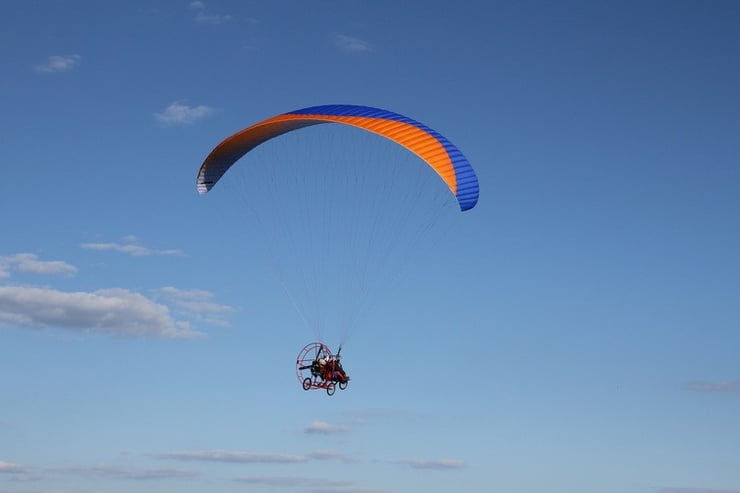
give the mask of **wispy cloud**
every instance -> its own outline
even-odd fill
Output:
[[[391,490],[387,489],[363,486],[351,483],[345,485],[337,484],[332,484],[329,482],[325,482],[324,484],[303,488],[301,493],[390,493]]]
[[[102,333],[120,336],[176,338],[192,338],[203,334],[191,329],[189,322],[175,320],[170,314],[167,306],[153,302],[141,294],[120,288],[105,289],[92,292],[66,292],[43,287],[0,286],[0,325],[28,328],[60,328],[84,332]]]
[[[342,51],[346,53],[364,53],[373,52],[374,48],[367,42],[358,38],[357,38],[343,34],[335,34],[333,38],[335,46],[336,46]]]
[[[165,125],[190,124],[209,116],[214,113],[214,109],[206,105],[191,106],[178,102],[173,102],[162,111],[154,115],[157,121]]]
[[[688,390],[707,393],[725,393],[740,392],[740,380],[732,380],[730,381],[718,382],[696,381],[687,383],[684,387]]]
[[[368,487],[359,485],[350,481],[336,480],[328,480],[324,478],[293,477],[287,476],[246,476],[235,478],[235,481],[248,484],[256,485],[291,488],[297,488],[304,493],[387,493],[391,490]]]
[[[42,274],[51,274],[72,275],[77,272],[77,268],[63,261],[50,261],[40,260],[35,254],[27,253],[21,253],[9,256],[0,256],[0,279],[11,277],[11,271],[27,273]]]
[[[222,24],[228,22],[233,19],[230,14],[217,14],[206,12],[200,11],[195,15],[195,20],[200,23],[217,24]]]
[[[443,470],[460,469],[464,467],[464,461],[452,459],[442,459],[438,460],[405,460],[387,461],[390,463],[406,466],[415,469],[424,469]]]
[[[39,479],[39,477],[31,472],[29,468],[16,464],[4,461],[0,461],[0,476],[4,476],[13,482],[25,482]]]
[[[0,474],[18,474],[26,472],[26,468],[21,466],[17,464],[12,463],[3,461],[0,461]]]
[[[124,239],[124,243],[110,242],[98,242],[84,243],[79,246],[84,249],[102,251],[115,251],[127,254],[133,256],[145,256],[164,255],[181,256],[185,253],[179,249],[155,249],[143,246],[135,236],[129,236]]]
[[[190,9],[196,11],[194,19],[196,22],[210,24],[223,24],[232,20],[234,18],[229,14],[218,14],[208,11],[204,2],[200,1],[192,1],[189,6]]]
[[[310,461],[341,461],[347,463],[353,461],[350,457],[338,451],[332,450],[319,450],[303,454],[291,454],[259,453],[244,451],[212,450],[204,451],[189,451],[155,454],[154,457],[164,460],[195,462],[211,462],[237,464],[253,464],[257,463],[268,464],[298,464]]]
[[[156,293],[167,299],[169,303],[190,313],[199,313],[222,314],[230,313],[235,311],[233,307],[223,304],[216,303],[212,301],[214,295],[208,291],[196,289],[180,289],[173,287],[166,287],[156,290]]]
[[[180,289],[173,287],[164,287],[154,291],[154,298],[161,301],[169,306],[176,312],[184,316],[196,318],[200,322],[214,326],[229,327],[230,323],[226,316],[237,310],[229,305],[213,302],[214,295],[208,291],[196,289]]]
[[[217,450],[211,451],[176,452],[156,455],[157,458],[170,460],[185,461],[210,462],[233,463],[243,464],[250,463],[270,463],[281,464],[298,463],[307,462],[307,457],[300,455],[261,453],[254,453],[242,451],[230,451]]]
[[[123,467],[110,465],[100,465],[98,466],[60,468],[50,469],[50,471],[59,473],[72,474],[88,477],[102,477],[120,479],[139,480],[189,479],[198,476],[194,471],[179,469],[155,469]]]
[[[335,460],[347,463],[355,461],[351,457],[338,451],[332,450],[316,450],[305,455],[312,460],[326,461],[330,461]]]
[[[309,426],[304,429],[304,433],[311,434],[321,434],[325,435],[347,433],[351,431],[350,427],[343,425],[334,425],[321,421],[313,421]]]
[[[295,487],[319,485],[322,483],[322,479],[301,477],[275,476],[246,476],[235,478],[235,481],[249,484],[282,487]]]
[[[70,55],[57,55],[49,56],[45,62],[35,66],[35,70],[40,73],[55,73],[69,71],[81,62],[81,56],[76,54]]]

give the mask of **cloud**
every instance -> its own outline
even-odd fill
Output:
[[[229,14],[217,14],[209,13],[201,11],[196,14],[195,18],[196,22],[203,23],[214,24],[216,25],[225,23],[230,21],[233,17]]]
[[[39,274],[51,274],[72,275],[77,272],[77,268],[63,261],[45,261],[39,260],[35,254],[27,253],[21,253],[10,256],[0,256],[0,278],[9,278],[11,275],[11,271]]]
[[[301,490],[304,493],[389,493],[391,490],[386,489],[362,486],[355,484],[349,484],[343,485],[337,484],[335,485],[330,482],[325,482],[321,485],[305,488]]]
[[[314,478],[275,476],[246,476],[235,478],[235,481],[249,484],[260,485],[284,487],[296,487],[318,485],[322,483],[322,480]]]
[[[311,434],[320,434],[327,435],[332,434],[347,433],[351,431],[349,427],[342,425],[332,425],[328,423],[321,421],[313,421],[306,429],[305,427],[304,433]]]
[[[342,51],[348,53],[362,53],[373,52],[374,48],[367,42],[360,39],[342,34],[334,34],[334,44]]]
[[[687,383],[684,387],[688,390],[707,393],[723,393],[740,392],[740,380],[732,380],[734,381],[716,382],[711,382],[699,381]]]
[[[49,56],[46,62],[40,64],[35,67],[35,70],[40,73],[55,73],[69,71],[81,62],[81,55],[71,54],[73,55],[62,55],[64,56],[57,55]]]
[[[277,454],[253,453],[241,451],[229,451],[218,450],[214,451],[179,452],[155,455],[161,459],[184,461],[213,462],[246,464],[247,463],[271,463],[278,464],[301,463],[308,461],[306,457],[299,455]]]
[[[23,467],[17,464],[10,463],[8,462],[0,461],[0,474],[20,474],[26,472],[26,468]]]
[[[194,462],[212,462],[236,464],[295,464],[304,463],[310,460],[323,461],[339,460],[345,462],[352,462],[350,457],[337,451],[329,450],[320,450],[308,453],[304,455],[289,454],[257,453],[242,451],[211,450],[213,451],[191,451],[167,453],[154,455],[157,459]]]
[[[235,478],[235,481],[247,484],[291,488],[296,488],[305,493],[388,493],[390,490],[365,487],[349,481],[335,480],[329,480],[321,478],[294,477],[284,476],[246,476],[244,477]]]
[[[193,478],[198,475],[193,471],[178,469],[157,469],[135,468],[106,465],[98,466],[62,468],[51,469],[50,471],[69,474],[75,474],[83,476],[90,476],[134,480],[155,480]]]
[[[189,9],[197,11],[194,18],[196,22],[210,24],[223,24],[229,22],[233,17],[229,14],[217,14],[207,11],[206,8],[205,3],[201,1],[192,1],[189,6]]]
[[[230,322],[226,318],[227,315],[236,311],[236,309],[230,306],[212,301],[214,295],[207,291],[195,289],[184,290],[173,287],[164,287],[154,291],[154,298],[161,301],[169,306],[176,312],[185,316],[197,318],[198,321],[211,325],[226,327],[231,326]]]
[[[157,120],[164,125],[191,124],[197,121],[213,114],[214,112],[213,108],[203,105],[191,106],[178,102],[173,102],[161,112],[154,115]]]
[[[0,286],[0,325],[30,328],[61,328],[79,331],[110,334],[120,336],[176,338],[190,338],[203,335],[189,328],[189,323],[174,320],[165,305],[158,304],[135,292],[119,288],[105,289],[92,292],[66,292],[48,288],[12,286]]]
[[[124,239],[124,243],[106,242],[102,242],[84,243],[79,246],[84,249],[102,251],[115,251],[127,254],[133,256],[151,256],[160,255],[183,256],[184,252],[179,249],[154,249],[143,246],[135,236],[128,236]]]
[[[311,452],[306,455],[310,459],[322,461],[334,460],[338,460],[346,463],[353,462],[353,459],[348,456],[337,451],[331,450],[316,450],[318,451]]]
[[[38,475],[32,474],[28,468],[20,465],[3,461],[0,461],[0,477],[4,476],[9,478],[9,481],[16,482],[23,482],[36,480],[40,479]]]
[[[236,311],[233,307],[211,301],[214,295],[208,291],[195,289],[184,290],[173,287],[166,287],[156,290],[156,293],[162,296],[175,306],[187,312],[192,313],[224,314]]]
[[[387,461],[390,463],[406,466],[415,469],[424,469],[443,470],[460,469],[464,467],[464,463],[462,460],[446,459],[442,459],[440,460],[409,460]]]

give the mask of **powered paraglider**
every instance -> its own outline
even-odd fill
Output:
[[[197,175],[196,188],[200,194],[208,193],[233,167],[241,179],[223,180],[236,187],[248,211],[254,215],[255,222],[245,229],[251,238],[264,239],[278,279],[306,326],[322,341],[321,330],[328,327],[341,332],[340,347],[349,331],[367,311],[379,292],[384,292],[412,257],[421,252],[418,248],[451,202],[461,211],[471,210],[478,202],[479,190],[476,174],[462,152],[446,138],[420,122],[394,112],[366,106],[348,105],[327,105],[300,109],[268,118],[231,135],[215,147],[203,162]],[[339,363],[325,344],[317,342],[304,347],[297,360],[297,375],[305,389],[324,388],[331,396],[336,387],[345,388],[349,380],[342,370],[321,365],[322,361]],[[321,139],[316,127],[332,127]],[[417,166],[419,159],[427,166]],[[261,146],[270,140],[275,144]]]

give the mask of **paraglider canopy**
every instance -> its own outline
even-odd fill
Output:
[[[323,123],[337,123],[354,126],[383,136],[409,149],[433,168],[455,196],[462,211],[469,210],[476,205],[479,193],[477,177],[468,161],[458,148],[444,137],[424,124],[399,114],[373,107],[352,105],[326,105],[300,109],[266,119],[230,136],[214,148],[200,168],[197,179],[197,191],[202,194],[207,193],[221,178],[228,169],[246,153],[273,137],[298,129]]]

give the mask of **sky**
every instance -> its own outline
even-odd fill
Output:
[[[152,492],[379,493],[471,491],[518,493],[740,493],[740,57],[740,4],[732,1],[360,1],[26,1],[0,4],[0,225],[0,493],[105,493]],[[465,214],[444,209],[429,235],[411,236],[394,268],[378,275],[373,298],[347,335],[329,321],[318,335],[285,285],[302,244],[274,250],[250,214],[250,194],[226,183],[202,197],[194,189],[198,167],[223,138],[262,119],[297,108],[334,103],[376,106],[409,116],[442,133],[464,152],[480,179],[480,202]],[[321,336],[335,350],[340,340],[350,386],[334,395],[300,389],[293,364],[299,349]],[[296,131],[296,138],[266,142],[257,162],[277,165],[234,168],[281,170],[282,152],[295,152],[313,166],[318,151]],[[326,125],[319,144],[364,159],[376,142]],[[338,286],[340,273],[330,269],[316,274],[323,285]],[[277,190],[274,202],[300,208],[295,195]],[[394,242],[397,235],[381,227],[374,236]],[[330,304],[323,308],[327,320],[342,307]],[[336,261],[356,258],[340,249]],[[240,182],[236,169],[224,179]]]

